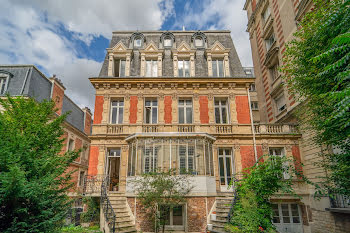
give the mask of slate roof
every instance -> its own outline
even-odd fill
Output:
[[[0,73],[5,73],[10,74],[10,77],[6,93],[8,93],[12,96],[22,96],[31,97],[40,102],[45,99],[47,100],[51,98],[52,82],[38,69],[33,65],[0,65]],[[83,133],[84,133],[84,111],[65,95],[63,101],[62,114],[69,111],[71,112],[66,119],[67,122]]]
[[[166,32],[170,32],[174,35],[176,46],[179,46],[183,40],[184,41],[191,46],[191,49],[196,50],[195,59],[195,69],[196,77],[208,77],[207,61],[205,55],[205,49],[210,48],[217,40],[226,48],[230,49],[229,55],[230,73],[232,78],[240,78],[247,77],[244,71],[238,56],[230,34],[231,32],[227,30],[212,30],[208,31],[200,31],[206,35],[207,41],[206,48],[195,48],[191,40],[194,33],[199,31],[138,31],[144,35],[145,39],[144,45],[140,49],[144,49],[152,41],[160,48],[162,48],[161,39],[162,34]],[[133,49],[131,37],[134,31],[117,31],[113,33],[109,48],[113,48],[120,40],[127,48],[132,49],[132,55],[130,77],[136,77],[140,76],[140,51],[137,49]],[[168,49],[164,49],[163,64],[163,72],[162,70],[163,77],[173,77],[173,63],[171,49],[176,49],[175,47]],[[106,56],[100,71],[99,77],[107,77],[108,71],[108,57]]]

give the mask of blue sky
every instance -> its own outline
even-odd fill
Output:
[[[81,107],[87,106],[93,109],[94,105],[94,90],[89,82],[88,77],[97,76],[113,31],[118,30],[182,30],[183,25],[188,30],[226,29],[231,30],[231,34],[243,66],[252,66],[249,38],[246,32],[247,18],[243,8],[245,0],[114,0],[59,0],[44,1],[38,0],[0,0],[0,29],[0,64],[34,64],[49,77],[54,74],[62,80],[66,87],[66,94],[71,98]]]

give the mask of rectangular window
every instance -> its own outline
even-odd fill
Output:
[[[123,117],[124,101],[122,100],[116,100],[111,102],[111,110],[110,123],[113,124],[122,124],[123,122]]]
[[[183,174],[187,172],[192,172],[195,170],[194,157],[195,151],[195,147],[192,145],[179,145],[179,152],[180,170],[180,174]]]
[[[165,225],[168,226],[183,226],[184,224],[183,212],[184,208],[182,205],[175,206],[173,207],[166,205],[161,205],[160,207],[160,211],[161,219],[162,217],[165,221]]]
[[[115,72],[114,71],[115,77],[125,77],[125,67],[126,61],[124,60],[115,60],[115,68],[114,66]]]
[[[302,232],[302,226],[300,212],[298,204],[294,203],[279,203],[277,204],[272,204],[273,216],[273,224],[276,225],[278,232]]]
[[[281,95],[275,99],[276,109],[277,107],[277,112],[279,113],[285,110],[286,108],[286,104],[284,94]]]
[[[146,99],[145,102],[145,123],[148,124],[155,124],[157,123],[158,109],[157,103],[157,99]]]
[[[79,185],[80,187],[84,185],[84,181],[85,171],[80,171],[79,178]]]
[[[179,60],[178,63],[178,77],[190,77],[190,61],[186,60]]]
[[[212,60],[212,65],[213,77],[224,77],[224,73],[223,60]]]
[[[182,124],[192,124],[192,100],[190,99],[180,99],[178,104],[179,118],[179,123]]]
[[[268,6],[262,14],[264,24],[265,24],[270,16],[271,12],[270,14],[270,9]]]
[[[227,99],[220,99],[216,98],[214,99],[215,107],[215,122],[218,124],[227,124],[228,122],[228,110]]]
[[[284,148],[270,148],[269,150],[269,154],[273,156],[282,157],[286,156],[285,155],[284,152]],[[289,179],[290,177],[290,176],[287,171],[283,173],[283,178],[285,179]],[[284,164],[282,165],[286,167],[288,166],[287,162],[286,164]]]
[[[256,101],[252,101],[251,104],[251,109],[254,110],[258,110],[258,102]]]
[[[250,93],[251,92],[255,92],[256,91],[256,87],[255,84],[251,84],[249,88]]]
[[[2,78],[1,76],[0,81],[0,92],[1,96],[3,94],[5,94],[6,88],[6,84],[7,78]]]
[[[276,80],[277,79],[279,75],[278,70],[278,64],[275,64],[273,67],[269,68],[269,70],[271,77],[272,81]]]
[[[157,168],[158,155],[159,147],[151,145],[145,145],[143,153],[144,162],[143,171],[144,173],[155,172]]]
[[[146,77],[157,77],[158,75],[158,61],[156,60],[147,60],[146,63]]]
[[[275,36],[273,32],[265,41],[266,49],[268,52],[272,46],[275,42]]]
[[[74,140],[73,139],[69,139],[68,147],[68,151],[73,151],[74,149]]]

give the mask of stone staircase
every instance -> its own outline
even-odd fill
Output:
[[[115,193],[110,192],[108,195],[109,200],[113,208],[114,212],[116,216],[115,232],[122,233],[130,233],[137,232],[132,215],[132,214],[129,210],[129,209],[126,197],[121,193]],[[112,226],[109,226],[109,232],[113,232],[112,230]]]
[[[231,193],[231,196],[227,196],[217,197],[216,200],[216,220],[210,220],[210,222],[213,226],[211,232],[218,233],[222,233],[227,232],[225,229],[225,225],[227,224],[228,220],[228,214],[231,208],[231,203],[232,205],[233,197]]]

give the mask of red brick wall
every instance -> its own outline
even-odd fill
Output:
[[[253,146],[240,146],[240,150],[242,165],[242,169],[248,168],[254,165],[255,161],[254,150]]]
[[[248,96],[237,96],[235,97],[237,116],[237,120],[239,124],[250,124],[250,114],[249,107]]]
[[[252,0],[252,10],[254,13],[256,6],[256,0]]]
[[[61,154],[65,153],[67,149],[67,145],[68,141],[67,138],[68,140],[68,132],[66,131],[64,131],[64,133],[61,137],[61,139],[64,139],[61,150]]]
[[[59,115],[61,115],[63,103],[64,94],[64,90],[60,87],[54,82],[53,84],[52,95],[52,99],[55,103],[56,113]]]
[[[166,124],[171,124],[172,122],[172,97],[170,96],[165,96],[164,99],[164,120]]]
[[[94,119],[93,123],[96,124],[100,124],[102,121],[102,114],[103,110],[104,98],[103,96],[96,96],[95,99],[95,106]]]
[[[296,170],[302,174],[303,170],[302,171],[302,166],[300,153],[299,146],[292,146],[292,154],[294,158],[294,163]]]
[[[187,217],[188,231],[191,232],[204,232],[207,224],[206,217],[206,207],[205,198],[203,197],[195,197],[191,198],[187,198]]]
[[[90,135],[91,127],[91,115],[89,113],[85,113],[84,132],[88,135]]]
[[[90,151],[89,162],[88,175],[97,175],[98,158],[99,154],[99,147],[97,146],[90,146]]]
[[[129,108],[130,113],[129,117],[129,121],[131,124],[135,124],[137,120],[137,111],[138,97],[136,96],[130,96],[130,110]]]
[[[203,124],[209,123],[209,114],[208,101],[208,97],[206,96],[201,96],[199,97],[200,111],[200,122]]]
[[[82,148],[82,140],[78,138],[76,138],[75,141],[75,150],[78,150]],[[80,156],[75,160],[78,162],[80,161]]]
[[[256,146],[257,154],[258,159],[261,159],[258,161],[263,162],[264,160],[264,159],[260,157],[263,157],[263,153],[262,146],[260,145],[258,145]]]

